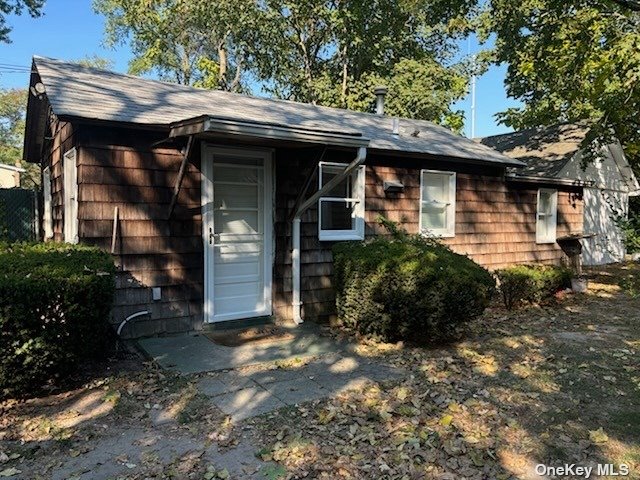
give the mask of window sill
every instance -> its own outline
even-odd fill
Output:
[[[347,241],[360,240],[358,241],[364,240],[364,235],[360,235],[356,233],[343,233],[345,234],[337,233],[333,233],[329,234],[325,233],[320,233],[318,237],[320,241]]]
[[[420,234],[425,237],[442,238],[454,238],[455,236],[455,232],[428,232],[430,231],[424,232],[424,231],[420,233]]]
[[[551,240],[536,240],[536,244],[540,245],[549,244],[554,244],[556,243],[555,239]]]

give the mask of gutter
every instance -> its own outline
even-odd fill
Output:
[[[16,166],[5,164],[0,163],[0,169],[3,169],[8,170],[13,172],[22,173],[27,172],[24,168]]]
[[[357,168],[363,164],[367,155],[367,151],[366,147],[360,146],[358,150],[357,154],[354,160],[348,165],[344,171],[337,175],[305,201],[300,204],[294,214],[292,222],[292,296],[293,318],[295,323],[299,324],[303,323],[301,312],[301,270],[300,247],[300,237],[301,217],[304,212],[318,201],[319,198],[339,184],[353,172]]]
[[[594,186],[595,182],[591,181],[585,181],[569,179],[548,177],[534,176],[511,174],[505,174],[505,181],[529,183],[542,183],[577,187]]]

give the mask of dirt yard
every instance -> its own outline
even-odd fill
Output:
[[[617,472],[627,464],[630,478],[640,478],[640,267],[630,265],[593,270],[588,294],[561,294],[549,304],[510,313],[496,305],[477,322],[467,340],[443,349],[419,349],[395,345],[365,344],[358,346],[359,353],[408,370],[407,378],[344,393],[331,399],[290,407],[234,425],[196,389],[197,377],[179,378],[132,359],[112,365],[113,372],[94,379],[80,388],[43,398],[0,403],[0,478],[23,479],[269,478],[476,479],[536,478],[537,464],[589,466],[611,463]],[[589,478],[600,478],[595,468]]]

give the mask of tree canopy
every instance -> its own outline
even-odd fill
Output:
[[[0,163],[21,166],[27,170],[21,176],[21,186],[28,188],[32,188],[38,185],[40,177],[39,172],[39,166],[33,164],[21,165],[27,100],[27,90],[23,89],[0,89]]]
[[[510,109],[497,115],[500,121],[517,129],[560,122],[587,121],[595,127],[587,141],[597,140],[608,141],[613,133],[622,142],[629,157],[636,162],[640,161],[640,47],[640,15],[637,1],[594,0],[491,0],[481,18],[480,30],[486,40],[491,33],[496,34],[495,51],[495,62],[508,64],[506,83],[508,95],[523,101],[524,107]]]
[[[42,14],[42,10],[46,0],[0,0],[0,42],[9,43],[10,41],[9,35],[11,31],[11,27],[6,24],[6,15],[10,14],[14,14],[18,15],[22,14],[25,9],[31,17],[38,17]]]
[[[107,18],[107,41],[113,45],[129,42],[135,55],[129,70],[135,74],[156,71],[161,77],[181,83],[235,91],[261,90],[274,97],[365,111],[373,110],[373,87],[381,83],[389,87],[387,110],[388,114],[432,120],[461,131],[465,115],[451,106],[466,94],[471,71],[469,59],[461,60],[458,49],[461,40],[474,29],[481,40],[495,39],[495,46],[479,54],[474,68],[486,68],[488,62],[508,65],[506,85],[508,95],[523,102],[523,108],[513,108],[499,114],[497,120],[516,129],[562,122],[588,121],[594,125],[590,139],[608,140],[613,133],[620,139],[631,157],[640,157],[640,4],[637,0],[331,0],[316,1],[302,0],[94,0],[95,9]]]
[[[294,0],[224,0],[213,2],[206,0],[94,0],[94,8],[106,17],[106,37],[109,44],[131,43],[134,56],[129,72],[138,74],[154,71],[164,78],[180,83],[234,91],[262,90],[271,96],[324,105],[371,111],[373,107],[373,85],[381,83],[391,86],[388,107],[390,114],[433,120],[459,130],[462,126],[463,113],[451,110],[451,104],[466,95],[468,72],[464,64],[454,61],[455,41],[469,26],[474,0],[330,0],[326,1]]]

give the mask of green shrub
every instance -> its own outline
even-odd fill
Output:
[[[457,254],[438,242],[420,237],[396,234],[392,239],[380,237],[368,242],[349,242],[339,243],[334,246],[334,283],[338,315],[343,326],[362,335],[373,337],[386,341],[410,340],[417,343],[448,341],[458,336],[462,326],[472,318],[481,314],[488,304],[495,287],[495,281],[491,274],[468,258]]]
[[[0,397],[37,393],[71,372],[84,361],[104,358],[113,337],[108,321],[113,300],[115,267],[110,255],[94,248],[78,245],[49,243],[45,244],[0,244],[0,365]]]
[[[506,308],[510,310],[526,302],[537,303],[553,295],[558,291],[569,287],[572,275],[571,270],[564,267],[540,265],[519,265],[496,271],[501,295]]]

